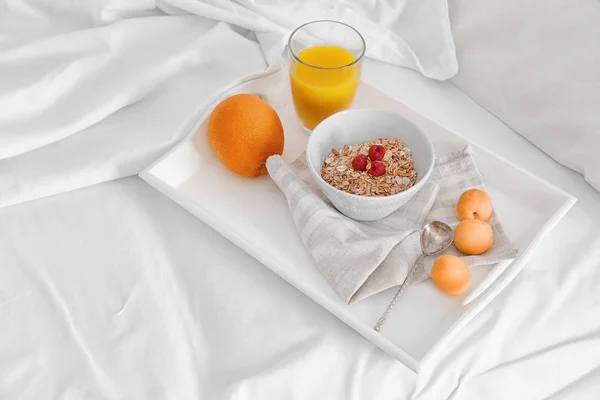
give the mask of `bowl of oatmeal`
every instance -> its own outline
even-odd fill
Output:
[[[433,145],[424,132],[404,118],[390,111],[378,109],[350,109],[333,115],[322,122],[314,129],[308,141],[306,154],[308,167],[312,177],[330,201],[340,212],[353,219],[364,221],[370,221],[382,218],[394,212],[411,198],[426,182],[433,168],[435,157]]]

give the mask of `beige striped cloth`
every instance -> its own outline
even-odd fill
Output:
[[[485,189],[482,178],[468,145],[463,150],[438,158],[429,180],[406,204],[389,216],[373,222],[361,222],[350,219],[338,212],[310,178],[304,154],[290,165],[279,156],[272,156],[267,161],[267,168],[270,175],[287,199],[291,214],[305,247],[319,269],[342,299],[349,303],[365,298],[392,287],[402,284],[410,268],[421,254],[418,230],[426,223],[432,220],[444,221],[454,228],[458,223],[455,210],[456,201],[465,190],[472,188]],[[495,243],[492,249],[480,256],[464,256],[452,245],[445,253],[461,256],[470,266],[489,265],[514,258],[516,254],[495,215],[489,222],[494,233]],[[410,283],[420,282],[429,278],[429,272],[434,257],[428,257],[418,267]]]

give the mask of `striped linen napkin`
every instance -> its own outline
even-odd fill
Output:
[[[305,246],[318,268],[342,299],[349,304],[401,284],[405,279],[410,268],[421,254],[419,231],[424,224],[432,220],[444,221],[454,228],[458,223],[455,210],[456,201],[465,190],[472,188],[485,189],[482,178],[468,145],[463,150],[438,158],[428,182],[401,208],[389,216],[376,221],[366,222],[355,221],[338,212],[310,178],[303,154],[290,165],[279,156],[272,156],[267,161],[267,168],[271,177],[287,198],[291,214]],[[471,266],[488,265],[511,259],[516,256],[516,250],[512,248],[495,214],[489,221],[495,240],[493,249],[480,256],[464,256],[452,245],[443,254],[454,254],[461,257]],[[416,283],[428,279],[434,257],[428,257],[418,266],[409,283]]]

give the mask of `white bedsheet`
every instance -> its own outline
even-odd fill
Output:
[[[547,238],[525,269],[426,370],[416,376],[209,228],[137,178],[127,178],[0,209],[0,398],[12,399],[480,399],[598,398],[600,387],[600,234],[594,227],[600,224],[600,196],[577,174],[561,166],[467,98],[452,85],[427,80],[410,71],[372,61],[365,62],[364,79],[431,117],[575,195],[580,200]],[[91,97],[114,91],[127,94],[107,102],[117,109],[73,113],[68,120],[90,126],[75,136],[0,161],[0,201],[4,205],[44,195],[61,184],[66,188],[131,174],[180,139],[193,112],[215,89],[240,76],[267,67],[258,45],[227,26],[188,16],[149,17],[135,47],[147,49],[141,53],[116,52],[126,65],[128,57],[149,57],[147,69],[116,77],[117,82],[87,82],[74,70],[72,90],[85,90]],[[41,129],[72,110],[37,109],[31,104],[28,127],[39,122]],[[200,63],[194,54],[208,44],[216,55],[211,63]],[[132,137],[127,154],[112,146],[115,135]],[[245,56],[242,64],[218,50],[226,46]],[[56,107],[73,92],[59,93],[45,107]],[[167,46],[159,46],[152,35],[168,35],[175,39]],[[133,90],[145,79],[158,83],[146,92]],[[160,75],[162,59],[169,58],[169,76]],[[1,85],[19,85],[0,74]],[[93,34],[79,42],[85,49],[93,40]],[[2,104],[9,107],[21,99],[12,97]],[[66,63],[73,49],[64,49]],[[32,15],[47,15],[37,10],[27,10]],[[0,50],[8,47],[7,41],[0,41]],[[90,161],[90,154],[105,154]]]
[[[124,2],[113,0],[87,0],[74,4],[69,0],[1,0],[0,5],[0,166],[0,207],[134,174],[178,141],[198,106],[220,88],[235,78],[279,64],[288,33],[297,25],[313,19],[337,19],[351,23],[365,34],[368,56],[411,68],[436,79],[447,79],[456,72],[457,66],[450,29],[446,0],[409,0],[401,3],[325,0],[307,5],[303,0],[272,0],[267,4],[253,0],[140,0]]]

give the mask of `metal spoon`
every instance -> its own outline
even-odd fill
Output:
[[[400,295],[408,285],[408,283],[417,269],[417,267],[427,255],[432,255],[440,253],[451,245],[454,236],[452,228],[444,222],[438,221],[432,221],[424,226],[421,231],[420,238],[421,247],[423,254],[417,259],[415,263],[388,306],[384,313],[382,314],[374,328],[377,332],[380,330],[388,315],[397,301]]]

